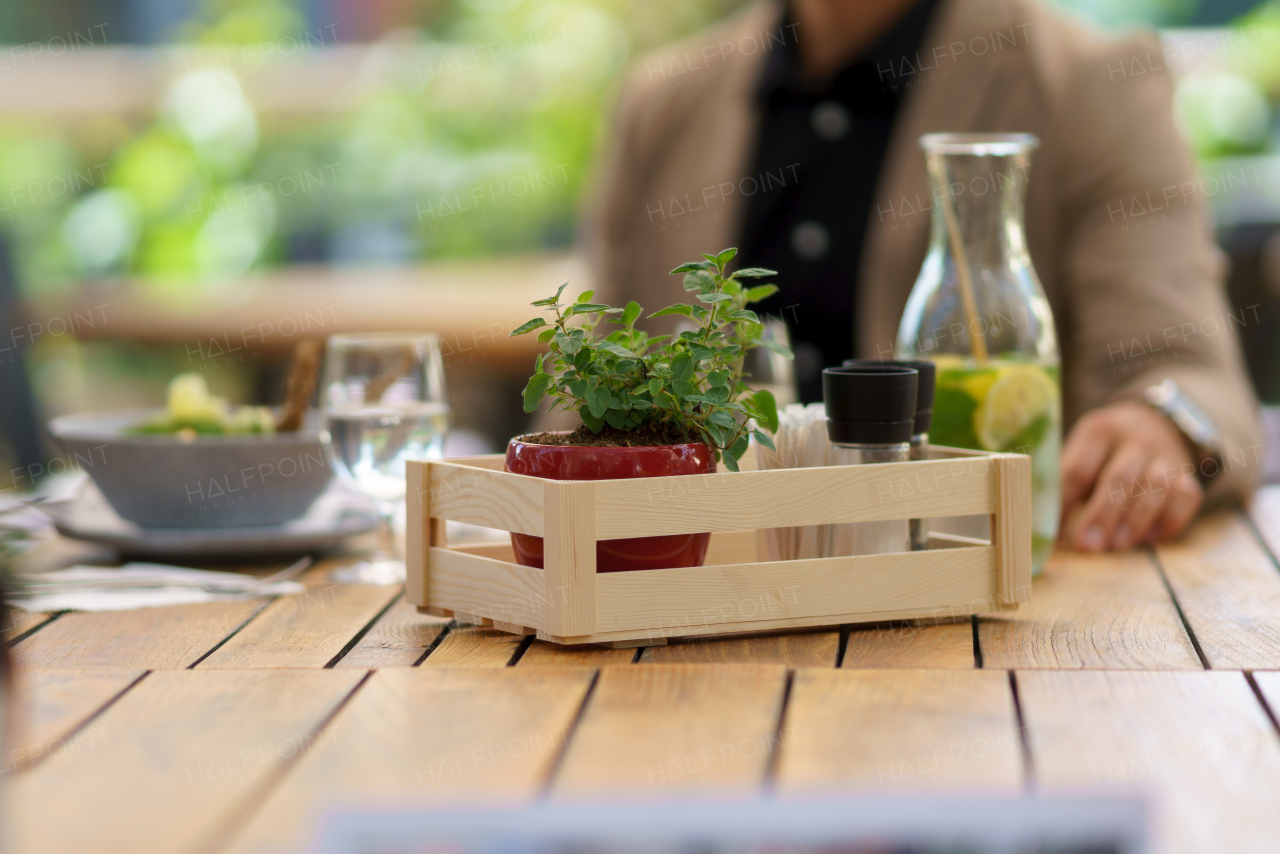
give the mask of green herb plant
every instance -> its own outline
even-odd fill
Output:
[[[673,336],[652,336],[634,326],[644,310],[633,300],[622,309],[592,302],[593,290],[582,293],[571,305],[560,302],[567,283],[554,296],[531,303],[554,314],[552,321],[535,317],[512,332],[512,337],[542,329],[538,337],[551,352],[539,355],[524,394],[524,411],[533,413],[548,395],[553,399],[550,410],[574,410],[596,435],[607,425],[623,431],[668,427],[706,442],[731,471],[735,471],[752,434],[759,443],[773,450],[772,440],[762,427],[773,433],[778,428],[777,403],[769,390],[751,390],[743,374],[744,356],[750,350],[761,346],[790,359],[793,354],[784,346],[765,337],[760,317],[747,307],[778,291],[774,284],[747,284],[739,280],[775,276],[776,271],[748,267],[728,274],[726,267],[738,252],[734,247],[675,268],[671,275],[684,274],[684,287],[696,302],[669,306],[647,316],[683,315],[696,327]],[[602,323],[618,327],[604,335]]]

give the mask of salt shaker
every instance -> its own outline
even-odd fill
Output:
[[[910,445],[915,419],[919,372],[912,368],[887,365],[826,369],[823,373],[824,402],[828,419],[827,426],[831,446],[828,465],[855,465],[907,461],[910,457]],[[893,553],[911,550],[910,527],[907,519],[836,524],[831,527],[824,556],[836,556]]]
[[[913,368],[919,373],[913,428],[910,444],[910,461],[925,460],[929,458],[929,438],[928,433],[931,421],[936,377],[936,364],[928,360],[886,360],[850,359],[844,361],[843,367],[887,366]],[[911,519],[910,523],[912,550],[924,550],[928,548],[929,529],[926,519]]]

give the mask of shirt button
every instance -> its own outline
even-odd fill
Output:
[[[794,252],[801,258],[805,260],[817,260],[826,254],[829,244],[829,235],[824,226],[819,223],[811,221],[806,221],[797,225],[791,235],[791,245]]]
[[[833,141],[844,137],[849,130],[851,118],[847,109],[840,103],[833,101],[825,101],[818,104],[811,113],[811,125],[815,134],[824,140]]]

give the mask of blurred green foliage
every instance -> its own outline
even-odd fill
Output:
[[[1136,26],[1168,28],[1191,28],[1205,26],[1205,18],[1219,22],[1231,16],[1225,34],[1188,33],[1187,51],[1166,51],[1166,60],[1177,67],[1179,59],[1187,64],[1177,86],[1175,106],[1179,124],[1198,157],[1206,161],[1230,156],[1260,153],[1276,147],[1274,123],[1280,98],[1280,0],[1266,0],[1250,9],[1248,0],[1220,0],[1213,2],[1194,0],[1050,0],[1054,5],[1070,11],[1106,29],[1121,30]]]
[[[1054,5],[1076,13],[1103,27],[1114,28],[1135,25],[1162,26],[1186,26],[1191,22],[1199,4],[1196,0],[1048,0]]]
[[[249,270],[293,262],[407,264],[426,258],[479,256],[567,246],[571,240],[590,163],[600,141],[619,73],[637,53],[700,28],[740,6],[744,0],[466,0],[422,5],[420,27],[392,31],[368,48],[359,74],[379,81],[353,110],[300,122],[254,111],[239,82],[266,62],[310,63],[314,51],[353,49],[336,41],[336,24],[309,23],[300,0],[205,0],[174,32],[179,44],[209,51],[195,66],[174,74],[157,103],[154,119],[141,125],[105,124],[77,134],[40,126],[7,125],[0,133],[0,225],[8,229],[22,284],[29,292],[74,285],[87,278],[127,275],[173,291],[234,279]],[[1227,68],[1186,80],[1178,94],[1179,117],[1198,154],[1206,158],[1264,150],[1270,143],[1274,99],[1280,85],[1280,0],[1269,0],[1238,22],[1254,39]],[[1057,1],[1106,25],[1137,21],[1167,25],[1183,23],[1196,11],[1196,0]]]
[[[292,262],[403,264],[436,257],[470,257],[566,246],[571,241],[586,173],[600,140],[618,75],[634,53],[707,25],[741,4],[742,0],[660,0],[639,4],[615,0],[469,0],[437,5],[422,29],[394,31],[366,49],[361,73],[379,82],[353,110],[300,123],[254,112],[239,79],[267,61],[309,63],[312,51],[361,49],[336,42],[336,25],[310,26],[296,3],[279,0],[208,0],[176,30],[181,44],[210,50],[206,58],[169,80],[151,121],[141,126],[114,128],[88,145],[45,128],[10,129],[0,136],[0,198],[17,198],[22,208],[8,223],[22,284],[29,292],[71,285],[88,278],[131,276],[163,292],[231,280],[252,269]],[[74,190],[23,194],[22,188],[79,172]]]

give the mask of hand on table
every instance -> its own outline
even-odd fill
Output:
[[[1203,503],[1204,494],[1196,475],[1192,449],[1183,435],[1164,415],[1140,401],[1121,401],[1090,411],[1080,418],[1067,435],[1061,462],[1063,493],[1061,539],[1081,551],[1125,550],[1139,543],[1160,541],[1174,536],[1183,530]],[[1066,526],[1078,509],[1079,513],[1071,530]]]

